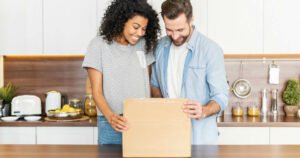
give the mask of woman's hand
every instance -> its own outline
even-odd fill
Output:
[[[118,131],[119,132],[123,132],[127,130],[128,130],[128,123],[127,119],[122,116],[118,115],[114,113],[113,113],[108,120],[109,120],[109,122],[114,130]]]

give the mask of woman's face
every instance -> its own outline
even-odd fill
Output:
[[[145,35],[146,30],[148,22],[148,19],[142,16],[138,15],[135,16],[127,21],[125,24],[122,35],[117,39],[117,43],[118,42],[123,45],[129,45],[127,44],[135,45],[141,37]]]

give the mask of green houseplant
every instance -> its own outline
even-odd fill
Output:
[[[0,98],[3,102],[3,106],[4,104],[2,111],[3,109],[3,116],[9,116],[10,114],[11,104],[12,98],[16,96],[17,87],[16,87],[10,82],[8,83],[4,86],[1,88],[0,89]]]
[[[296,116],[298,109],[298,105],[300,102],[300,88],[299,81],[295,79],[290,79],[292,80],[288,80],[287,85],[283,93],[282,97],[283,101],[285,104],[284,109],[286,113],[287,116]]]
[[[5,103],[8,104],[6,103],[10,104],[14,96],[15,98],[16,94],[17,88],[10,82],[8,83],[4,86],[5,87],[0,88],[0,99],[2,99],[5,105]]]

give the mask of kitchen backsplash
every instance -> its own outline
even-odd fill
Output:
[[[4,65],[3,60],[3,56],[0,56],[0,87],[2,87],[4,83],[4,72],[3,63]]]
[[[230,90],[230,97],[229,104],[227,108],[224,112],[226,114],[232,114],[232,107],[240,103],[245,111],[247,107],[252,105],[256,105],[261,109],[262,91],[265,87],[267,90],[267,95],[268,111],[270,111],[271,105],[271,89],[278,89],[278,101],[279,113],[280,115],[284,114],[283,109],[282,93],[285,88],[287,80],[292,79],[299,79],[300,71],[300,60],[291,58],[292,59],[286,59],[274,60],[249,60],[245,59],[241,60],[233,60],[227,59],[225,63],[227,76],[231,89],[234,82],[238,79],[243,78],[249,81],[251,85],[251,94],[247,98],[243,99],[239,98]],[[279,84],[275,85],[273,84],[269,84],[269,64],[274,64],[279,66]],[[242,60],[242,66],[240,65]]]
[[[87,74],[81,67],[83,56],[63,56],[65,57],[57,56],[34,56],[18,57],[10,56],[4,58],[4,79],[5,83],[10,81],[18,87],[18,94],[31,94],[39,96],[42,100],[44,106],[45,94],[47,91],[54,90],[67,94],[69,98],[78,98],[83,99],[85,96],[85,86]],[[245,110],[247,106],[255,104],[256,105],[261,106],[261,92],[263,88],[267,88],[268,100],[268,108],[270,111],[271,97],[271,89],[278,88],[278,96],[279,114],[283,114],[282,108],[283,104],[281,97],[286,81],[291,78],[299,78],[300,72],[300,57],[296,55],[299,60],[274,60],[274,64],[279,65],[280,71],[280,83],[277,85],[272,85],[268,83],[268,68],[272,61],[273,60],[268,60],[264,61],[260,60],[251,60],[246,56],[242,56],[241,59],[236,59],[236,57],[226,56],[225,65],[226,66],[227,78],[231,87],[235,80],[242,78],[249,80],[251,87],[251,95],[245,99],[237,98],[231,91],[229,105],[224,113],[227,114],[231,114],[232,107],[240,102]],[[0,74],[2,64],[0,62]],[[241,69],[241,62],[242,60],[242,72]]]

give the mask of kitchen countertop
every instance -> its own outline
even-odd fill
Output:
[[[0,157],[19,158],[51,158],[65,158],[66,156],[74,158],[114,158],[122,158],[122,150],[121,145],[106,145],[102,146],[92,145],[0,145]],[[276,157],[285,158],[300,158],[300,145],[238,145],[220,145],[216,146],[212,145],[203,145],[201,146],[192,146],[192,157],[197,158],[255,158],[272,158]]]
[[[225,116],[218,117],[217,120],[218,127],[300,127],[300,119],[296,117],[288,117],[280,115],[276,117],[271,116],[263,117],[262,116],[254,117],[245,116],[239,117],[234,117],[231,115],[223,115]],[[12,122],[5,122],[0,120],[0,126],[17,126],[24,127],[29,126],[27,127],[49,126],[68,126],[89,127],[96,127],[97,125],[97,119],[98,118],[94,117],[84,121],[65,122],[65,121],[50,122],[43,119],[39,121],[37,121],[29,122],[22,119]]]
[[[97,117],[93,117],[88,119],[89,120],[79,121],[46,121],[43,116],[43,118],[41,120],[37,121],[27,121],[23,119],[19,119],[16,121],[11,122],[7,122],[0,120],[0,126],[9,126],[30,127],[49,126],[68,126],[89,127],[97,126]]]
[[[225,115],[217,118],[218,126],[219,127],[300,127],[300,119],[296,117],[287,117],[282,115],[276,116],[278,117],[269,116],[263,117],[265,116],[258,116],[254,117],[248,116],[235,117],[231,115]]]

